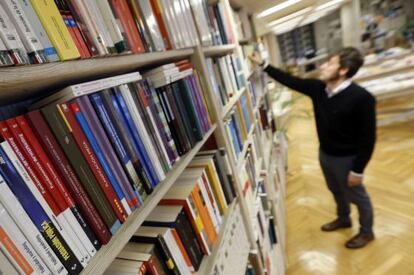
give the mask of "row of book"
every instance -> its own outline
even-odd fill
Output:
[[[228,103],[231,98],[237,94],[242,88],[246,86],[246,81],[240,60],[236,55],[233,54],[222,57],[212,58],[206,58],[206,63],[209,74],[209,78],[214,92],[215,100],[218,106],[224,107]]]
[[[205,45],[235,43],[230,25],[230,13],[222,2],[208,7],[206,0],[45,0],[41,1],[33,0],[5,0],[0,2],[0,65],[39,64],[49,62],[125,53],[138,53],[169,50],[190,47],[200,44]]]
[[[245,144],[248,138],[252,127],[254,127],[254,117],[248,105],[247,93],[244,93],[237,102],[230,112],[227,117],[224,121],[224,124],[228,140],[230,141],[231,147],[231,153],[235,161],[237,162]]]
[[[250,22],[248,13],[247,13],[246,9],[242,8],[238,10],[233,10],[233,15],[235,20],[236,30],[237,31],[239,40],[248,40],[252,38],[252,30]]]
[[[201,151],[193,160],[188,167],[180,176],[158,205],[153,210],[146,219],[108,269],[105,274],[119,274],[123,272],[130,272],[134,274],[176,274],[189,275],[198,270],[204,257],[210,255],[217,242],[218,236],[222,227],[223,218],[228,212],[229,206],[234,200],[234,191],[224,188],[232,186],[224,181],[231,181],[233,177],[224,170],[230,169],[223,150]]]
[[[176,161],[204,137],[211,127],[211,123],[203,94],[197,76],[190,63],[185,61],[164,65],[147,72],[145,79],[137,72],[70,86],[36,103],[31,112],[1,121],[0,174],[3,178],[1,186],[1,202],[26,236],[37,249],[40,256],[36,262],[39,274],[49,274],[40,272],[40,259],[44,260],[43,268],[57,274],[78,274],[88,263],[102,245],[107,243],[133,211],[139,208],[155,187],[164,180]]]

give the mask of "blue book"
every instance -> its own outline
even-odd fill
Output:
[[[231,115],[231,124],[233,125],[236,136],[240,147],[240,151],[243,147],[244,141],[241,134],[241,127],[240,122],[237,118],[237,116],[234,111]]]
[[[251,123],[250,116],[247,108],[247,102],[245,96],[243,95],[240,99],[241,107],[243,114],[244,119],[245,121],[245,125],[248,132],[250,131]]]
[[[235,131],[233,123],[230,121],[227,126],[228,127],[229,127],[231,135],[232,135],[232,142],[234,149],[236,153],[237,158],[238,157],[240,153],[240,145],[236,134]]]
[[[0,146],[0,190],[4,190],[7,186],[16,197],[36,227],[45,239],[64,266],[70,274],[79,274],[83,268],[81,264],[75,256],[39,203],[26,185],[24,181],[20,176],[10,160],[4,150]]]
[[[77,111],[73,110],[75,116],[85,135],[90,143],[95,154],[97,158],[109,180],[119,200],[125,208],[125,204],[128,205],[125,195],[122,190],[119,183],[116,178],[107,161],[99,145],[86,120],[84,116],[80,110]]]
[[[118,90],[116,90],[115,93],[118,105],[125,120],[128,128],[132,135],[134,143],[138,153],[143,159],[143,163],[146,170],[149,174],[153,188],[159,183],[159,179],[155,172],[155,170],[152,165],[153,165],[143,144],[141,138],[137,129],[134,123],[121,92]]]
[[[116,152],[118,157],[121,162],[126,174],[128,175],[130,180],[133,184],[135,193],[139,200],[140,204],[142,204],[143,200],[139,192],[140,191],[146,193],[143,189],[142,184],[139,178],[137,173],[134,168],[132,163],[131,158],[127,152],[109,115],[103,103],[102,97],[100,93],[95,93],[91,95],[90,94],[89,98],[91,102],[94,107],[97,114],[100,119],[103,126],[110,140],[112,145]]]

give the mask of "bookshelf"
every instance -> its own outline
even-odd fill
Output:
[[[414,68],[414,64],[410,64],[412,65],[399,66],[394,68],[393,67],[381,70],[377,72],[372,73],[368,73],[367,75],[356,76],[353,81],[360,82],[375,79],[385,77],[396,74],[408,72],[413,70]]]
[[[206,65],[206,58],[224,56],[232,53],[242,58],[242,52],[240,44],[250,44],[253,38],[238,38],[234,19],[231,15],[230,22],[237,44],[210,46],[197,46],[180,49],[131,55],[122,54],[120,55],[42,64],[10,67],[0,67],[0,103],[4,105],[51,94],[55,91],[70,85],[121,74],[153,68],[160,65],[185,59],[189,59],[200,76],[200,81],[204,91],[213,126],[195,146],[180,159],[166,175],[166,179],[159,183],[152,193],[138,209],[134,210],[108,244],[104,245],[91,260],[81,274],[103,274],[147,217],[168,191],[209,139],[214,138],[218,147],[224,147],[228,155],[231,151],[231,144],[226,135],[224,120],[229,113],[240,100],[241,96],[246,96],[248,112],[253,115],[252,124],[238,159],[229,158],[230,166],[234,179],[233,183],[237,197],[229,206],[218,234],[218,240],[210,256],[204,258],[197,274],[207,275],[212,273],[213,268],[218,260],[222,248],[226,240],[225,237],[230,225],[229,219],[239,207],[242,218],[241,224],[245,227],[248,248],[240,252],[240,269],[247,267],[249,253],[257,263],[257,274],[264,275],[265,270],[257,252],[259,249],[255,235],[252,218],[249,211],[251,207],[244,197],[239,172],[249,146],[253,143],[253,134],[259,134],[259,122],[257,118],[258,110],[265,93],[261,94],[257,101],[257,105],[253,107],[250,97],[251,92],[248,86],[242,88],[233,95],[223,109],[218,108],[215,104],[213,88],[208,78],[208,71]],[[270,158],[272,139],[268,144],[259,146],[264,149],[254,168],[258,176],[262,170],[271,169]],[[245,79],[248,80],[261,73],[257,68],[249,72],[246,68],[246,64],[242,64]],[[227,8],[231,10],[231,3],[227,0],[209,1],[209,4],[220,2]],[[254,192],[254,198],[259,196],[257,188]]]

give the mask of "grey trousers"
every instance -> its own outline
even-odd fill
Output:
[[[362,233],[373,233],[373,210],[370,198],[363,184],[358,185],[350,188],[347,184],[348,175],[351,170],[353,161],[355,156],[338,157],[329,155],[320,150],[319,155],[320,164],[328,187],[334,197],[337,207],[337,212],[338,218],[346,219],[350,219],[350,202],[356,205],[359,213],[360,231]]]

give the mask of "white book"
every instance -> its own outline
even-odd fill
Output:
[[[145,76],[161,72],[167,70],[174,69],[176,67],[175,63],[170,63],[162,65],[150,70],[144,72],[142,75]]]
[[[220,113],[222,111],[223,107],[222,99],[221,98],[219,86],[216,77],[216,73],[213,67],[212,59],[211,58],[207,58],[206,61],[206,65],[208,72],[209,77],[213,90],[216,104],[219,106]]]
[[[184,48],[185,47],[190,47],[192,46],[191,37],[189,32],[188,27],[185,21],[185,16],[182,9],[181,5],[180,0],[170,0],[172,6],[173,16],[173,20],[177,21],[177,25],[179,28],[179,32],[181,35],[182,40]]]
[[[163,38],[161,35],[160,30],[150,3],[149,0],[136,0],[138,3],[145,20],[148,30],[153,42],[156,51],[163,51],[165,50],[165,46]]]
[[[182,79],[183,79],[193,74],[193,70],[191,68],[186,70],[185,70],[175,74],[173,74],[169,76],[162,76],[158,78],[151,78],[153,85],[156,88],[162,87],[179,80]]]
[[[158,78],[164,76],[170,76],[170,75],[179,73],[180,71],[178,67],[173,67],[173,68],[161,71],[159,71],[151,73],[145,73],[143,76],[146,78],[152,78],[150,79]]]
[[[232,81],[231,83],[229,72],[226,61],[224,58],[218,58],[217,60],[221,75],[223,78],[225,89],[228,95],[230,96],[234,96],[237,90],[234,90],[233,88]]]
[[[194,46],[200,44],[200,42],[197,30],[195,21],[193,17],[189,0],[182,0],[183,5],[185,14],[188,21],[190,30],[194,44],[195,42]]]
[[[105,40],[101,33],[100,32],[99,28],[92,18],[94,18],[93,17],[91,13],[89,9],[88,11],[88,4],[83,0],[72,0],[70,4],[74,5],[76,10],[78,10],[83,21],[90,33],[94,43],[97,48],[99,55],[107,55],[109,52],[105,44]]]
[[[67,274],[66,270],[57,257],[46,241],[40,233],[27,214],[24,209],[19,202],[12,192],[6,184],[2,184],[0,187],[0,201],[9,213],[13,213],[12,218],[28,240],[33,246],[50,270],[55,274]],[[2,147],[4,151],[4,147],[3,144],[8,144],[3,142]]]
[[[133,72],[135,73],[130,73],[101,79],[82,83],[69,86],[50,96],[34,104],[31,108],[33,109],[37,109],[53,102],[58,103],[65,102],[80,96],[88,95],[92,93],[100,91],[128,83],[138,81],[142,79],[141,75],[137,72]]]
[[[12,263],[0,249],[0,274],[15,275],[20,275],[18,271],[14,266]]]
[[[120,88],[122,95],[124,98],[128,108],[131,114],[132,119],[135,125],[138,130],[142,141],[145,147],[153,165],[154,165],[155,171],[160,181],[165,180],[165,174],[162,168],[160,161],[157,156],[154,146],[147,131],[140,115],[138,109],[133,100],[130,89],[127,85],[121,85]]]
[[[25,48],[29,55],[33,55],[32,58],[36,60],[36,63],[44,63],[48,61],[43,51],[44,50],[43,46],[40,42],[25,14],[19,2],[12,0],[5,0],[0,3],[6,12],[13,23],[22,41]]]
[[[26,64],[30,63],[25,49],[23,43],[20,38],[14,26],[6,12],[0,4],[0,37],[8,49],[11,50],[18,51],[20,59],[21,57],[20,63],[26,63]]]
[[[210,45],[213,43],[207,17],[206,16],[205,10],[203,6],[203,0],[190,0],[191,9],[193,16],[193,18],[196,24],[200,40],[202,45]]]
[[[87,3],[87,8],[92,18],[92,19],[95,23],[101,36],[104,40],[103,42],[108,49],[108,51],[115,51],[115,44],[110,32],[110,30],[103,17],[100,9],[97,3],[98,2],[105,2],[107,1],[95,0],[89,0]]]
[[[238,87],[235,72],[233,69],[233,66],[231,61],[231,57],[229,55],[224,57],[227,65],[226,67],[228,71],[232,85],[234,93],[235,92],[237,92],[239,90]]]
[[[95,0],[106,26],[112,40],[115,45],[118,43],[125,41],[121,31],[114,14],[110,6],[108,1]]]
[[[47,58],[50,62],[60,61],[59,57],[55,48],[52,44],[41,22],[33,8],[30,0],[18,0],[29,22],[31,23],[33,30],[38,38],[44,49],[44,52]]]
[[[81,246],[74,237],[75,237],[76,233],[72,231],[65,218],[63,214],[55,215],[48,203],[46,201],[39,189],[42,189],[42,192],[47,192],[41,188],[43,186],[37,186],[34,182],[29,174],[24,167],[30,168],[27,163],[22,163],[15,152],[21,153],[15,143],[9,143],[5,141],[1,145],[7,155],[14,166],[16,170],[25,182],[27,186],[30,190],[45,212],[64,239],[76,257],[83,266],[86,266],[87,259],[89,258],[87,251],[81,250]],[[16,148],[16,151],[15,151],[10,148]],[[31,174],[35,176],[34,172]],[[10,146],[4,145],[6,144]]]
[[[171,34],[170,39],[172,36],[172,38],[175,42],[175,48],[177,49],[184,48],[185,46],[184,39],[181,32],[180,26],[177,21],[173,6],[173,1],[171,0],[160,0],[161,5],[163,6],[162,10],[163,10],[162,14],[165,15],[166,19],[165,21],[167,29],[170,29],[169,34]]]
[[[16,246],[20,252],[30,264],[34,270],[38,274],[52,274],[44,262],[40,257],[33,247],[20,230],[14,222],[9,213],[7,212],[2,203],[0,203],[0,223],[5,231],[9,236]]]

